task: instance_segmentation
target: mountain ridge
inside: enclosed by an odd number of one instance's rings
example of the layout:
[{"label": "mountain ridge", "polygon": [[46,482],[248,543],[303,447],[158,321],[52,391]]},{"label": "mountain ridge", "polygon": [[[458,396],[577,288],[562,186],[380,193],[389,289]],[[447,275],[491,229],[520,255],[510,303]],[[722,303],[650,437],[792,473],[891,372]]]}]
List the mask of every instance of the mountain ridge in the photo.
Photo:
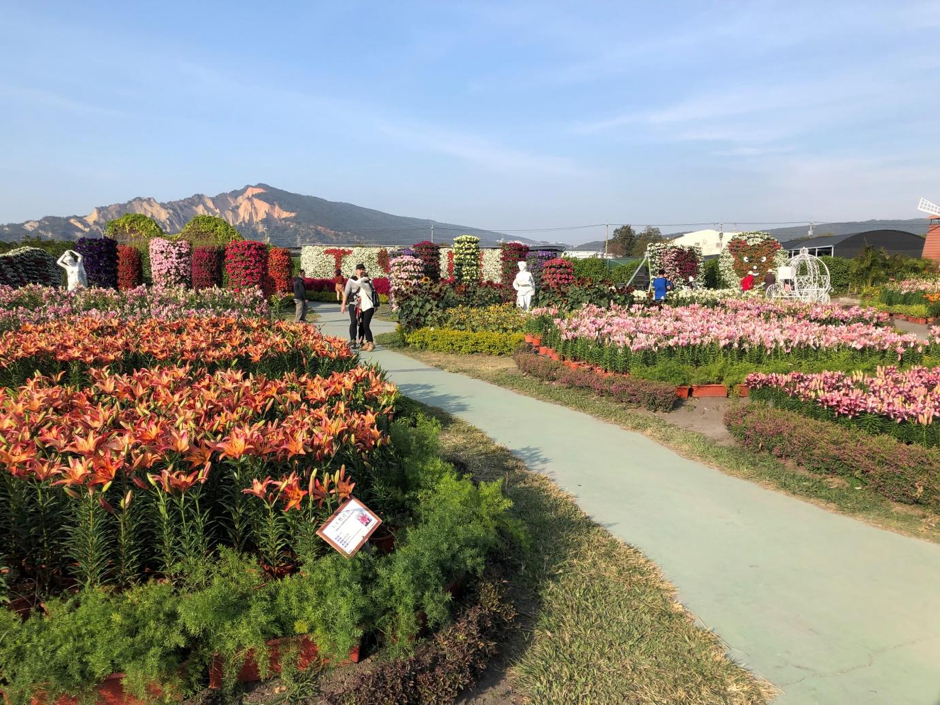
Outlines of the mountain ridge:
[{"label": "mountain ridge", "polygon": [[166,233],[177,233],[195,215],[214,215],[227,220],[247,238],[266,241],[279,246],[297,246],[305,244],[350,244],[409,245],[429,238],[433,223],[436,242],[450,242],[459,234],[479,236],[483,245],[492,245],[508,237],[501,233],[455,224],[392,214],[352,204],[289,192],[263,183],[259,183],[210,197],[201,193],[177,200],[161,202],[152,197],[135,197],[127,202],[95,207],[88,215],[53,216],[17,223],[0,225],[0,241],[18,241],[27,236],[76,241],[79,237],[103,235],[108,221],[129,213],[141,213],[154,219]]}]

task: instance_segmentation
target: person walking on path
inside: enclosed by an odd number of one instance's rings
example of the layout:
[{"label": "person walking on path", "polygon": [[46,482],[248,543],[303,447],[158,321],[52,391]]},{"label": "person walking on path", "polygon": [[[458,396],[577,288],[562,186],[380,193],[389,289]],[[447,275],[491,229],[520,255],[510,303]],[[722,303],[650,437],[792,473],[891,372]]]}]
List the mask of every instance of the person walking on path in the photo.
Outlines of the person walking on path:
[{"label": "person walking on path", "polygon": [[344,280],[341,268],[337,267],[333,279],[337,302],[341,302],[344,289]]},{"label": "person walking on path", "polygon": [[358,296],[361,288],[360,279],[365,273],[365,265],[360,263],[356,265],[355,274],[347,280],[343,291],[343,295],[340,309],[342,313],[346,313],[348,308],[349,318],[349,333],[350,347],[355,348],[358,344],[358,331],[359,325],[358,312]]},{"label": "person walking on path", "polygon": [[293,292],[295,307],[295,315],[294,320],[297,322],[306,322],[307,306],[305,279],[305,272],[302,268],[293,280]]},{"label": "person walking on path", "polygon": [[359,278],[360,289],[358,299],[359,319],[359,334],[362,351],[371,351],[375,349],[372,331],[370,325],[377,306],[375,289],[367,272],[363,272]]},{"label": "person walking on path", "polygon": [[654,301],[662,301],[666,299],[667,293],[673,289],[673,285],[671,281],[666,278],[664,269],[660,269],[657,276],[653,281]]}]

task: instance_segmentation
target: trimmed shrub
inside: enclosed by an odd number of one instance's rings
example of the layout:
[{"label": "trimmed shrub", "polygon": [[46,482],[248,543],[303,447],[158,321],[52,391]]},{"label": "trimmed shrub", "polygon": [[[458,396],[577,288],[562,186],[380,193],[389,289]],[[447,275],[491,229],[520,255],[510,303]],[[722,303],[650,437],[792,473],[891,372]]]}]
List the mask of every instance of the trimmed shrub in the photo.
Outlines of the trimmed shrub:
[{"label": "trimmed shrub", "polygon": [[88,286],[117,289],[117,242],[109,237],[97,238],[83,238],[78,239],[75,249],[83,258],[83,265],[87,276]]},{"label": "trimmed shrub", "polygon": [[224,247],[233,242],[244,240],[243,236],[227,221],[220,217],[207,215],[196,215],[190,220],[179,234],[179,239],[189,242],[193,247],[202,246],[209,246]]},{"label": "trimmed shrub", "polygon": [[609,279],[608,265],[607,260],[597,257],[578,259],[574,261],[573,270],[576,278],[594,281],[599,281]]},{"label": "trimmed shrub", "polygon": [[791,460],[813,473],[848,477],[865,484],[873,490],[896,502],[923,505],[940,511],[940,450],[914,445],[907,445],[885,435],[873,436],[863,432],[762,404],[749,404],[730,408],[725,415],[726,427],[742,446],[750,450],[766,452],[780,459]]},{"label": "trimmed shrub", "polygon": [[424,241],[414,245],[412,249],[415,255],[422,261],[424,269],[424,276],[428,277],[432,282],[436,282],[440,280],[441,271],[440,270],[440,245],[429,241]]},{"label": "trimmed shrub", "polygon": [[469,331],[434,328],[422,328],[406,334],[405,339],[407,345],[415,349],[446,353],[465,354],[511,355],[522,343],[524,338],[523,333],[499,333],[487,331]]},{"label": "trimmed shrub", "polygon": [[230,242],[225,248],[225,269],[228,276],[229,287],[238,290],[253,288],[263,289],[267,268],[267,247],[264,243],[248,240]]},{"label": "trimmed shrub", "polygon": [[178,240],[170,240],[163,238],[153,238],[150,242],[151,277],[155,287],[168,288],[180,286],[189,287],[191,283],[192,267],[192,246],[188,241]]},{"label": "trimmed shrub", "polygon": [[118,254],[118,289],[125,290],[133,289],[143,284],[143,278],[142,257],[140,251],[135,247],[128,245],[120,244],[117,246]]},{"label": "trimmed shrub", "polygon": [[216,287],[221,287],[223,282],[223,266],[224,249],[216,246],[200,246],[194,248],[192,256],[192,285],[194,289],[200,289]]},{"label": "trimmed shrub", "polygon": [[851,260],[845,258],[828,256],[823,256],[818,258],[825,264],[829,271],[832,290],[836,292],[846,292],[851,282]]},{"label": "trimmed shrub", "polygon": [[515,333],[524,332],[526,319],[526,314],[512,304],[502,304],[484,307],[458,306],[442,312],[436,324],[442,328],[453,330],[474,331],[488,331],[502,333]]},{"label": "trimmed shrub", "polygon": [[639,267],[642,260],[636,260],[615,266],[611,271],[611,280],[618,284],[625,284],[629,282]]},{"label": "trimmed shrub", "polygon": [[271,291],[265,293],[269,295],[275,293],[284,294],[292,292],[291,263],[290,251],[286,248],[272,247],[268,253],[268,272],[269,282],[268,287]]},{"label": "trimmed shrub", "polygon": [[517,366],[522,372],[547,381],[554,381],[565,386],[573,388],[589,389],[601,396],[608,396],[625,405],[646,408],[650,410],[667,412],[672,410],[676,401],[675,385],[667,383],[619,375],[606,376],[594,370],[585,368],[571,369],[560,362],[546,357],[523,351],[519,351],[513,356]]},{"label": "trimmed shrub", "polygon": [[53,255],[41,249],[30,247],[20,247],[0,255],[0,284],[17,287],[21,287],[30,284],[38,284],[48,286],[58,285],[61,281],[62,270],[58,266]]}]

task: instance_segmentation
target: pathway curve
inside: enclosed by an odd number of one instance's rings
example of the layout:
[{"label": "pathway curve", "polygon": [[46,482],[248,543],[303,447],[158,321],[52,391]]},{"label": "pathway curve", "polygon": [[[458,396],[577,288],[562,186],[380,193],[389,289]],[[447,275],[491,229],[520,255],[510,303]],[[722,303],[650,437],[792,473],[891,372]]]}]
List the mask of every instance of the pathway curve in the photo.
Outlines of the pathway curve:
[{"label": "pathway curve", "polygon": [[[566,408],[537,400],[461,375],[446,372],[385,349],[363,356],[380,364],[404,394],[453,414],[478,427],[573,496],[593,519],[656,562],[679,591],[680,601],[727,643],[730,655],[784,691],[775,703],[837,705],[937,705],[940,701],[940,546],[884,531],[688,460],[640,435]],[[321,304],[319,326],[328,334],[345,336],[348,322],[335,305]],[[394,329],[391,323],[374,321],[377,333]]]}]

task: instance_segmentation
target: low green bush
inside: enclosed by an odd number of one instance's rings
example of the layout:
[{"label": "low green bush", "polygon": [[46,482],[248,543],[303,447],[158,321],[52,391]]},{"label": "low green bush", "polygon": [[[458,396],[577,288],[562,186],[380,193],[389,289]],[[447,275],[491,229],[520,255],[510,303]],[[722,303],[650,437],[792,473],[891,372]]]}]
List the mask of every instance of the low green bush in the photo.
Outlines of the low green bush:
[{"label": "low green bush", "polygon": [[435,327],[453,330],[469,331],[476,332],[487,331],[499,333],[516,333],[523,332],[525,328],[526,316],[519,308],[512,304],[504,304],[482,307],[458,306],[443,312],[436,321]]},{"label": "low green bush", "polygon": [[522,344],[524,337],[522,333],[500,333],[485,331],[478,332],[432,328],[422,328],[403,335],[405,342],[409,347],[419,350],[458,354],[510,355]]},{"label": "low green bush", "polygon": [[714,258],[704,262],[704,286],[708,289],[716,289],[720,288],[720,280],[719,257]]},{"label": "low green bush", "polygon": [[819,258],[826,266],[830,275],[830,282],[833,292],[838,293],[845,293],[848,289],[851,282],[851,260],[841,257],[823,256]]},{"label": "low green bush", "polygon": [[627,284],[631,279],[639,267],[641,260],[633,261],[618,265],[612,268],[610,278],[613,282],[620,284]]},{"label": "low green bush", "polygon": [[599,257],[586,258],[573,260],[574,272],[575,277],[579,279],[586,279],[596,281],[612,279],[608,261]]},{"label": "low green bush", "polygon": [[763,404],[749,404],[731,407],[725,414],[725,425],[741,445],[751,450],[764,452],[785,460],[791,460],[813,473],[847,477],[896,502],[923,505],[935,511],[940,510],[940,449],[905,444],[885,435],[871,435],[864,432]]}]

